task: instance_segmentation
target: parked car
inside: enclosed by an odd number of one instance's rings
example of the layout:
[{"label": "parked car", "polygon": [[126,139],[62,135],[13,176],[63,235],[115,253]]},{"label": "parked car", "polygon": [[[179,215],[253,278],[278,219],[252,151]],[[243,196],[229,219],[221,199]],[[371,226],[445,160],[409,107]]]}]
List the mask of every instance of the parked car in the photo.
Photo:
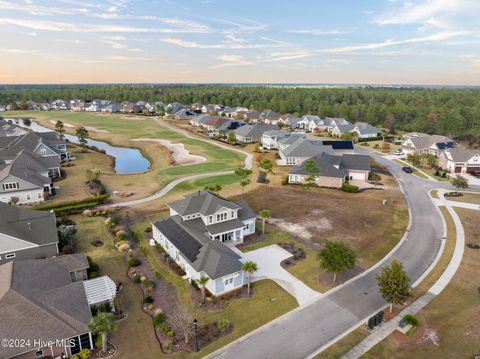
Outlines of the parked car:
[{"label": "parked car", "polygon": [[405,166],[401,168],[403,169],[402,170],[405,172],[410,174],[413,173],[413,168],[409,166]]},{"label": "parked car", "polygon": [[395,155],[400,156],[405,154],[402,149],[397,149],[394,153]]},{"label": "parked car", "polygon": [[477,178],[480,178],[480,171],[474,171],[476,172],[472,172],[471,175]]}]

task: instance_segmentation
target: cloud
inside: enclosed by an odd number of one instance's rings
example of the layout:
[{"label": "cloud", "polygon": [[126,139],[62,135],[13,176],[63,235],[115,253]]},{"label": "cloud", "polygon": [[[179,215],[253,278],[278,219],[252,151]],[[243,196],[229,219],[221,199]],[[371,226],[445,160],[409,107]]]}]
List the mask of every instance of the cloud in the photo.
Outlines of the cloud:
[{"label": "cloud", "polygon": [[252,43],[245,39],[240,39],[236,38],[229,36],[231,37],[227,37],[227,41],[220,42],[215,44],[206,44],[175,38],[164,38],[162,41],[182,47],[186,48],[201,49],[256,49],[269,48],[282,47],[286,46],[286,43],[265,38],[269,43]]},{"label": "cloud", "polygon": [[102,25],[78,24],[37,20],[30,20],[7,18],[0,18],[0,25],[7,25],[18,26],[36,30],[54,31],[59,32],[94,33],[187,33],[204,32],[194,28],[148,28],[120,25]]},{"label": "cloud", "polygon": [[210,67],[213,69],[216,68],[220,68],[230,66],[240,66],[251,65],[255,62],[246,59],[242,56],[236,55],[222,55],[217,58],[222,61],[225,61],[225,63],[218,64]]},{"label": "cloud", "polygon": [[348,32],[336,30],[332,30],[312,29],[299,29],[297,30],[288,30],[289,33],[301,34],[305,34],[319,36],[339,35],[343,35],[348,33]]},{"label": "cloud", "polygon": [[404,2],[402,6],[393,9],[377,17],[373,22],[382,25],[405,24],[424,23],[424,28],[433,27],[448,29],[453,28],[452,18],[461,14],[473,14],[480,9],[480,2],[477,0],[427,0],[419,4],[415,4],[411,2]]},{"label": "cloud", "polygon": [[328,54],[332,54],[351,53],[364,50],[369,50],[382,48],[399,45],[413,44],[433,42],[446,40],[450,38],[471,34],[466,31],[457,31],[455,32],[443,32],[421,37],[412,38],[403,40],[397,40],[389,39],[382,42],[376,43],[371,43],[356,45],[341,47],[326,49],[320,49],[316,51],[319,53]]}]

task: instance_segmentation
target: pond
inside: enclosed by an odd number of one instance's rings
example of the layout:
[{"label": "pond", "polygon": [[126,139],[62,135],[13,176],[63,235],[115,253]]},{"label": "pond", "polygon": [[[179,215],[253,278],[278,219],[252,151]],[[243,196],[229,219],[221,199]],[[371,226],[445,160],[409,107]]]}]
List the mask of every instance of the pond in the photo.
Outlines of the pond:
[{"label": "pond", "polygon": [[[87,146],[94,146],[105,151],[105,153],[111,156],[115,159],[115,172],[119,174],[124,174],[141,173],[147,171],[150,166],[150,162],[144,157],[139,149],[113,146],[105,142],[91,139],[87,139]],[[53,130],[43,126],[42,126],[32,120],[30,126],[25,125],[22,120],[16,119],[9,119],[5,118],[5,120],[12,120],[17,125],[24,128],[29,128],[36,132],[48,132]],[[65,134],[65,139],[75,144],[79,144],[78,138],[75,135]]]}]

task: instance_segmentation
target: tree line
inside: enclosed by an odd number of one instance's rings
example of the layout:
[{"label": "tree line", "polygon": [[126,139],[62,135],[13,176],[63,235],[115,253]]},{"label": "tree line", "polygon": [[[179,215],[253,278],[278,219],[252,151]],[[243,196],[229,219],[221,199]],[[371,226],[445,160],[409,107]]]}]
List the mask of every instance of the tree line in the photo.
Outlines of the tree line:
[{"label": "tree line", "polygon": [[0,104],[6,104],[18,101],[50,102],[56,99],[109,99],[115,102],[132,101],[161,101],[165,103],[178,102],[185,104],[199,103],[206,104],[210,103],[231,106],[241,106],[261,111],[267,109],[280,113],[290,113],[298,115],[313,114],[323,117],[343,117],[353,122],[363,121],[392,130],[417,131],[441,134],[459,139],[464,139],[480,144],[480,90],[473,88],[433,88],[351,87],[336,87],[332,88],[299,86],[235,85],[183,85],[113,84],[111,85],[3,85],[0,89]]}]

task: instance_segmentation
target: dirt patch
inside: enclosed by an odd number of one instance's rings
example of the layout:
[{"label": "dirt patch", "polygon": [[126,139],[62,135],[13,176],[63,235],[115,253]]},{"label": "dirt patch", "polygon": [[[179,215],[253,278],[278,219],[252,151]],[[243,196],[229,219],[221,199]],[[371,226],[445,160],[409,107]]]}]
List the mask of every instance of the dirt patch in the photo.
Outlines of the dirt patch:
[{"label": "dirt patch", "polygon": [[97,239],[95,240],[91,242],[90,242],[92,246],[97,247],[102,247],[104,244],[101,240]]},{"label": "dirt patch", "polygon": [[140,138],[132,140],[139,142],[139,141],[148,142],[156,142],[161,145],[165,147],[169,150],[171,155],[173,159],[173,165],[188,165],[200,163],[207,161],[207,159],[201,156],[193,155],[187,150],[183,144],[179,143],[173,143],[167,140],[146,138]]}]

